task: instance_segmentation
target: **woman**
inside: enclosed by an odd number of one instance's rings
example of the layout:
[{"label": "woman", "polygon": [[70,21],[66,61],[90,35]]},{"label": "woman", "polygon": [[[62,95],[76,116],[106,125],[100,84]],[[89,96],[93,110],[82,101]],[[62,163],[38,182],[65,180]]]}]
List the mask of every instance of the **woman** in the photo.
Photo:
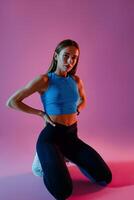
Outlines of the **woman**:
[{"label": "woman", "polygon": [[[84,89],[84,85],[82,81],[76,74],[80,51],[78,44],[72,40],[68,39],[60,42],[55,49],[52,62],[50,67],[46,74],[38,76],[33,80],[29,82],[26,86],[19,90],[9,98],[7,105],[12,108],[22,111],[40,116],[46,123],[38,138],[36,147],[37,153],[43,172],[43,181],[50,193],[58,200],[63,200],[70,196],[72,192],[72,181],[67,167],[65,161],[66,158],[78,166],[82,173],[91,180],[99,184],[104,185],[110,183],[112,176],[110,169],[98,153],[91,147],[80,139],[77,134],[77,116],[86,104],[86,97]],[[23,103],[22,100],[35,92],[39,93],[44,107],[44,111],[33,108]]]}]

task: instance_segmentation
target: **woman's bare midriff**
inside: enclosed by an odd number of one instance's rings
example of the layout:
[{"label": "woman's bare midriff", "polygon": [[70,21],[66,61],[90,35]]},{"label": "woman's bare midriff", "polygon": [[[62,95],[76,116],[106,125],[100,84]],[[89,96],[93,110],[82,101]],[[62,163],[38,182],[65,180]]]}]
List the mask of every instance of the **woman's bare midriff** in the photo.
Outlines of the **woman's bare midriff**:
[{"label": "woman's bare midriff", "polygon": [[49,116],[53,122],[62,124],[68,126],[69,126],[75,123],[76,121],[77,123],[77,113],[71,113],[73,114],[69,114],[57,115],[49,115]]}]

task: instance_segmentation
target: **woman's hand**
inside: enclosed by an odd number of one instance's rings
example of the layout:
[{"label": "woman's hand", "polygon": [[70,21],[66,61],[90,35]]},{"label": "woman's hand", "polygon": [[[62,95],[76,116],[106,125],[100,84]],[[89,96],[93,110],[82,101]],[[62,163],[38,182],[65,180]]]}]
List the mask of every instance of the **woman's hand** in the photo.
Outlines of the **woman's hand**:
[{"label": "woman's hand", "polygon": [[55,127],[56,125],[50,118],[48,114],[42,111],[41,114],[41,116],[46,123],[48,122],[49,123],[53,126]]}]

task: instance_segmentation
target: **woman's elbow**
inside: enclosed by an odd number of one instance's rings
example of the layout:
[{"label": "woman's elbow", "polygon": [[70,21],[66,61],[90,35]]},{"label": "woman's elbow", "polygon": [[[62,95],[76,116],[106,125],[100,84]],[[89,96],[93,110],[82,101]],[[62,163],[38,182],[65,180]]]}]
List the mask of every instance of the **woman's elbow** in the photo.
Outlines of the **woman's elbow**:
[{"label": "woman's elbow", "polygon": [[12,108],[14,108],[16,103],[14,99],[10,99],[10,97],[6,102],[6,106]]},{"label": "woman's elbow", "polygon": [[84,109],[87,105],[87,104],[86,100],[84,100],[83,105]]},{"label": "woman's elbow", "polygon": [[12,105],[11,100],[7,100],[6,103],[7,108],[8,107],[12,107]]},{"label": "woman's elbow", "polygon": [[82,100],[84,106],[85,108],[87,104],[87,100],[85,96]]}]

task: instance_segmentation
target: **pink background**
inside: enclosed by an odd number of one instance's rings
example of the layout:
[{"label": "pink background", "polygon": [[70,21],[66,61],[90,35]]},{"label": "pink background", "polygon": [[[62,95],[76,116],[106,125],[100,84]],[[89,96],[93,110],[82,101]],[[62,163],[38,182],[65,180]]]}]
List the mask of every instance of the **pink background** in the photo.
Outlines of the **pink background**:
[{"label": "pink background", "polygon": [[[35,115],[32,115],[10,109],[5,106],[7,99],[17,90],[22,87],[38,75],[46,72],[50,64],[55,47],[62,40],[69,38],[77,41],[80,46],[81,54],[77,73],[84,82],[87,99],[87,105],[78,117],[79,137],[96,149],[110,165],[115,173],[115,177],[119,178],[117,183],[114,178],[112,184],[117,186],[122,185],[124,170],[120,176],[116,176],[122,167],[127,165],[125,169],[126,178],[131,186],[128,190],[122,190],[122,199],[128,197],[133,200],[132,186],[134,183],[134,178],[129,172],[134,170],[134,133],[134,108],[133,104],[134,100],[134,80],[133,76],[134,72],[134,9],[134,0],[84,0],[80,1],[64,0],[0,0],[0,6],[1,25],[0,38],[0,62],[1,74],[0,72],[1,92],[1,113],[0,156],[0,173],[1,179],[0,183],[3,188],[10,187],[10,194],[0,193],[5,200],[13,198],[15,181],[27,182],[27,189],[29,183],[34,182],[34,186],[37,190],[36,195],[41,193],[40,199],[44,199],[44,188],[43,183],[31,175],[31,166],[35,151],[35,146],[37,138],[44,125],[42,119]],[[34,94],[24,101],[33,107],[41,109],[42,105],[38,94]],[[118,192],[116,192],[98,199],[118,199]],[[25,196],[18,200],[26,199],[24,187],[24,191],[18,190]],[[46,190],[48,200],[53,198]],[[29,192],[30,198],[34,199],[34,195]],[[13,185],[11,179],[9,182],[9,177],[14,178]],[[75,195],[69,199],[76,199]],[[95,192],[94,199],[98,197]],[[79,200],[82,196],[88,194],[81,194]],[[129,193],[124,192],[129,190]],[[86,199],[86,196],[82,198]]]}]

